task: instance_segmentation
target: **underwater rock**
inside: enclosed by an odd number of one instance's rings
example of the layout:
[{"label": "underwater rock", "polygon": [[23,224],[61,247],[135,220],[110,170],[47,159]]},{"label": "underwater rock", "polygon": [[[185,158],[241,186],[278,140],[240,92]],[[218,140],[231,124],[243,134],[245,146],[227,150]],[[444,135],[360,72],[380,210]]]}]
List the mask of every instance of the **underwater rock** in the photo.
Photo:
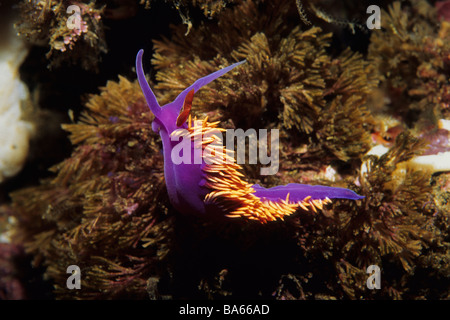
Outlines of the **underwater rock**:
[{"label": "underwater rock", "polygon": [[[412,167],[433,173],[450,171],[450,130],[444,129],[448,122],[448,120],[440,119],[438,122],[438,128],[427,128],[427,131],[417,134],[418,138],[423,140],[427,147],[419,154],[402,164],[401,168]],[[400,128],[395,135],[392,135],[388,145],[384,139],[375,141],[382,143],[376,145],[366,153],[365,157],[373,155],[372,156],[380,157],[389,151],[389,147],[393,145],[397,137],[402,131]],[[367,172],[366,162],[363,162],[361,168],[361,173]],[[387,130],[388,133],[391,129],[395,129],[398,127],[394,127]]]},{"label": "underwater rock", "polygon": [[437,10],[437,14],[439,19],[443,19],[447,21],[450,21],[450,1],[446,0],[444,1],[436,1],[435,6]]},{"label": "underwater rock", "polygon": [[17,269],[18,265],[14,262],[18,256],[23,255],[23,251],[20,246],[3,243],[0,240],[0,300],[18,300],[26,298],[26,290],[18,275],[19,273]]},{"label": "underwater rock", "polygon": [[93,70],[98,71],[98,65],[101,53],[106,53],[107,49],[102,20],[103,8],[97,6],[95,1],[70,1],[52,0],[38,1],[22,0],[18,6],[20,10],[21,16],[15,24],[18,34],[34,45],[45,46],[50,48],[45,57],[50,60],[49,67],[57,67],[63,64],[78,64],[85,70]]},{"label": "underwater rock", "polygon": [[24,110],[29,99],[28,87],[21,81],[19,74],[19,68],[21,64],[28,52],[28,49],[24,43],[16,34],[10,24],[4,31],[4,36],[0,44],[0,182],[18,173],[23,166],[28,153],[30,137],[33,135],[34,127],[33,121],[25,120],[26,114]]}]

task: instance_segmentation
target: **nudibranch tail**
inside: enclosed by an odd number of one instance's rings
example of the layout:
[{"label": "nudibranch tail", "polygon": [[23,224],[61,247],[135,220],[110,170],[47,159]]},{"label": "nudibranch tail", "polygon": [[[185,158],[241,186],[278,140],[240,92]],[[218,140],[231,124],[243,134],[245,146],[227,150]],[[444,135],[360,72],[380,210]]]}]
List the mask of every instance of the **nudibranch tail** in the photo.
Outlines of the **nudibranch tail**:
[{"label": "nudibranch tail", "polygon": [[326,198],[331,199],[344,199],[357,200],[365,198],[357,194],[351,190],[343,188],[318,185],[313,185],[290,183],[290,184],[268,188],[268,189],[256,184],[252,186],[255,190],[255,195],[261,198],[273,201],[286,198],[289,193],[290,197],[290,201],[295,202],[301,201],[308,197],[312,200],[322,200]]}]

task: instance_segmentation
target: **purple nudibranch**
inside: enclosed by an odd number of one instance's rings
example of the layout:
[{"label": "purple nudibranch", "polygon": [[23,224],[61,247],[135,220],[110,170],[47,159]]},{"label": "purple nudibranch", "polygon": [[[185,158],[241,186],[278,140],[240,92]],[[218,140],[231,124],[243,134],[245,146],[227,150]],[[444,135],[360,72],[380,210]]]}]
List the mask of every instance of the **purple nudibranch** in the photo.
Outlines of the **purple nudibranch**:
[{"label": "purple nudibranch", "polygon": [[[145,77],[142,65],[143,49],[137,53],[136,66],[137,78],[149,107],[155,117],[151,128],[161,136],[163,146],[164,164],[164,172],[168,194],[172,205],[181,213],[201,216],[241,218],[259,221],[263,223],[280,219],[292,214],[299,208],[315,212],[333,199],[342,199],[357,200],[365,198],[348,189],[316,185],[296,184],[292,183],[286,185],[267,188],[251,184],[242,179],[241,168],[229,154],[225,148],[217,149],[217,144],[212,148],[212,142],[222,138],[216,134],[224,130],[217,127],[218,122],[210,123],[206,119],[199,121],[191,119],[190,112],[194,93],[209,83],[245,62],[245,60],[226,67],[199,79],[180,93],[172,102],[161,107],[158,102]],[[172,137],[191,138],[191,156],[196,148],[202,150],[202,162],[196,164],[196,162],[175,164],[171,156],[174,148],[183,141]],[[200,135],[203,139],[194,139]]]}]

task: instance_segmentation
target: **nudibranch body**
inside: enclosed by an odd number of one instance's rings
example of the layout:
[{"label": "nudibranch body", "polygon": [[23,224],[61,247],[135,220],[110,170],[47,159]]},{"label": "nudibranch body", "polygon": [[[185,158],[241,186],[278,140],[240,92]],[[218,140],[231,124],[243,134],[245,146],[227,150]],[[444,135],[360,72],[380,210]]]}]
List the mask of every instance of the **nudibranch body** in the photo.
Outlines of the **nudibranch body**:
[{"label": "nudibranch body", "polygon": [[[357,200],[363,197],[348,189],[324,186],[299,184],[290,184],[268,188],[250,184],[242,179],[241,167],[235,161],[228,150],[223,147],[219,133],[224,130],[217,127],[218,122],[210,123],[206,119],[199,121],[191,119],[190,112],[194,93],[204,86],[246,61],[236,63],[199,79],[179,94],[174,101],[161,107],[146,80],[142,66],[143,49],[137,54],[136,69],[138,80],[149,107],[155,117],[151,128],[160,134],[163,146],[164,164],[164,172],[168,194],[172,204],[180,213],[212,217],[238,217],[265,222],[283,218],[293,213],[299,208],[315,212],[334,198]],[[179,148],[183,141],[188,141],[190,150],[190,161],[174,161],[173,156],[174,149]],[[195,157],[199,149],[201,157],[199,162]]]}]

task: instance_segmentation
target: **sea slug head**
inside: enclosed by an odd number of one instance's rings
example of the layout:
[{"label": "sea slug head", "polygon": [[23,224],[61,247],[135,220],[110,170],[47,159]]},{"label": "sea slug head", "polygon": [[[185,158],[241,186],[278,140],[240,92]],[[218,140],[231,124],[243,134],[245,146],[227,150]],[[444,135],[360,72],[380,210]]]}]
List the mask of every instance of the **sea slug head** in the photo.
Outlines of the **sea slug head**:
[{"label": "sea slug head", "polygon": [[136,70],[139,83],[146,99],[147,103],[155,118],[152,124],[152,129],[156,132],[161,131],[170,135],[174,130],[186,127],[186,121],[189,115],[194,93],[198,91],[202,87],[226,73],[235,67],[245,62],[245,60],[226,67],[199,79],[180,93],[175,99],[175,100],[161,107],[158,102],[145,77],[142,65],[142,59],[143,51],[142,49],[137,53],[136,64]]}]

